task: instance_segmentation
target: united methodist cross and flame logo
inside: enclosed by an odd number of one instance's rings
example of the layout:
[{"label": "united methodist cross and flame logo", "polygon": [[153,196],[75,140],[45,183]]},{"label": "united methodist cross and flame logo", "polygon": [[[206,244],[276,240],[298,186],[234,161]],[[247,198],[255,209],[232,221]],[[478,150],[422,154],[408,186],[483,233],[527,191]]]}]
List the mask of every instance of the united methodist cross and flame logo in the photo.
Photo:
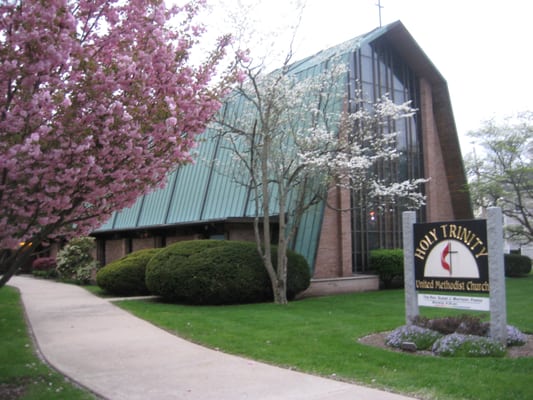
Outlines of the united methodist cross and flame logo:
[{"label": "united methodist cross and flame logo", "polygon": [[[444,248],[441,255],[441,264],[444,269],[449,271],[451,277],[452,273],[452,267],[451,262],[452,264],[451,255],[455,252],[451,251],[451,242],[448,242]],[[447,262],[447,256],[450,255],[450,263]]]},{"label": "united methodist cross and flame logo", "polygon": [[425,264],[424,276],[429,277],[471,278],[479,278],[479,272],[477,263],[469,248],[462,243],[456,240],[446,240],[438,244],[430,251]]}]

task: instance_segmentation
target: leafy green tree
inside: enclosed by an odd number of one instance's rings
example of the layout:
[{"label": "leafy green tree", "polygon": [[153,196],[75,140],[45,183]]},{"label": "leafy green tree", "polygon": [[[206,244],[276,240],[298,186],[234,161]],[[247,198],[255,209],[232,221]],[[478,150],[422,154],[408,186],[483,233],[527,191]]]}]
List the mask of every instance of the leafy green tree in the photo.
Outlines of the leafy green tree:
[{"label": "leafy green tree", "polygon": [[481,151],[475,150],[467,156],[465,162],[469,179],[469,186],[473,203],[482,210],[491,206],[497,206],[502,208],[502,213],[509,218],[506,230],[509,239],[516,243],[523,244],[533,243],[533,112],[522,112],[515,116],[506,118],[503,122],[486,121],[481,128],[468,134],[473,138],[476,145]]}]

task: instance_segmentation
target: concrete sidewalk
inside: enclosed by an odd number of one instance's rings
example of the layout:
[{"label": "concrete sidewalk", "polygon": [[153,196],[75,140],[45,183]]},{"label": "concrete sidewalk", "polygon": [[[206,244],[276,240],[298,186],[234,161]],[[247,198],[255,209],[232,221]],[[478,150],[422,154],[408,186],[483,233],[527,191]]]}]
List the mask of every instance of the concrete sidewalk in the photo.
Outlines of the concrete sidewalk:
[{"label": "concrete sidewalk", "polygon": [[107,300],[95,296],[80,287],[43,280],[17,276],[12,278],[8,284],[20,290],[24,306],[39,349],[47,361],[63,374],[102,397],[111,400],[163,400],[168,399],[201,400],[297,400],[356,400],[408,400],[408,397],[283,369],[208,349],[183,340],[120,309]]}]

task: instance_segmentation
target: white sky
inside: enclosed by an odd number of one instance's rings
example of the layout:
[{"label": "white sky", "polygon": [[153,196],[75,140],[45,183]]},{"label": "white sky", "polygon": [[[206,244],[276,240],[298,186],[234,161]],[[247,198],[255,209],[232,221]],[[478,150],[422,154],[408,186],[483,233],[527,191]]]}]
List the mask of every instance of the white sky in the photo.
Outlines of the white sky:
[{"label": "white sky", "polygon": [[[478,128],[484,120],[501,117],[520,111],[533,109],[533,0],[381,0],[383,25],[400,20],[443,76],[447,80],[457,127],[462,144],[463,154],[467,152],[469,140],[465,135],[468,131]],[[308,0],[299,31],[295,60],[302,58],[371,30],[379,25],[378,0]],[[276,25],[284,26],[283,17],[287,8],[287,0],[261,0],[262,8],[258,21],[273,30]],[[232,7],[237,6],[239,0],[218,0]],[[215,14],[221,11],[218,4],[214,9]],[[209,32],[213,28],[210,23]]]}]

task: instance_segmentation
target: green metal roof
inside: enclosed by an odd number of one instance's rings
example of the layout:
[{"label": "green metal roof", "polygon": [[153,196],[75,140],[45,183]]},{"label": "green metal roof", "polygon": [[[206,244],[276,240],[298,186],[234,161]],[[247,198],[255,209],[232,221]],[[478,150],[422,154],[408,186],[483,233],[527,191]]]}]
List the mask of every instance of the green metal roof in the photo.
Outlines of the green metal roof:
[{"label": "green metal roof", "polygon": [[[109,221],[96,230],[95,233],[122,230],[138,229],[176,224],[190,223],[239,217],[254,217],[254,204],[247,188],[235,182],[230,176],[216,172],[219,164],[231,165],[232,152],[219,144],[220,140],[209,127],[203,134],[198,137],[197,158],[195,164],[182,166],[175,171],[169,174],[167,184],[164,188],[140,197],[133,206],[113,214]],[[334,59],[349,63],[349,55],[359,49],[362,44],[367,43],[384,34],[394,23],[353,39],[292,64],[290,68],[290,72],[301,78],[318,74],[327,67],[327,63]],[[324,208],[324,204],[319,204],[309,209],[302,219],[294,245],[295,250],[304,255],[312,267],[315,260]],[[237,98],[231,105],[233,113],[243,112],[243,102]]]}]

